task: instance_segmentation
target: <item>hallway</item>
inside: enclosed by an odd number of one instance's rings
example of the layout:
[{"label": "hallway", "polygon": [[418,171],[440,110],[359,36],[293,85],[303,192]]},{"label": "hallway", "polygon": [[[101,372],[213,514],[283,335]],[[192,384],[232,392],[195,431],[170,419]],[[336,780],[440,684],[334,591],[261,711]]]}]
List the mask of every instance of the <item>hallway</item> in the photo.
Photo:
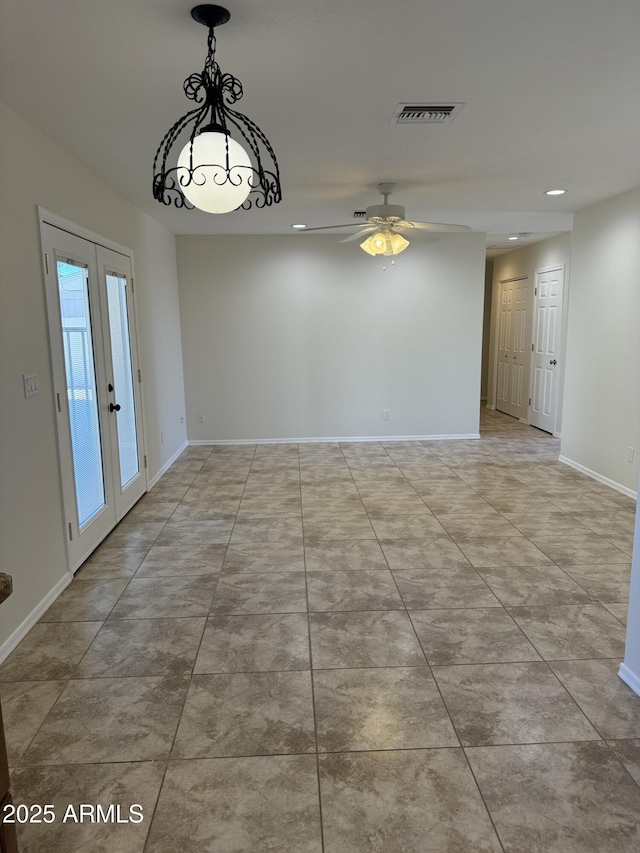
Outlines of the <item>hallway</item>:
[{"label": "hallway", "polygon": [[[559,441],[498,412],[482,411],[480,441],[455,441],[190,447],[112,533],[0,669],[0,685],[15,802],[55,804],[56,822],[19,827],[21,852],[205,853],[490,853],[635,853],[640,847],[640,700],[615,674],[623,655],[635,502],[558,462]],[[123,818],[133,803],[144,807],[142,823],[62,823],[68,803],[120,804]]]}]

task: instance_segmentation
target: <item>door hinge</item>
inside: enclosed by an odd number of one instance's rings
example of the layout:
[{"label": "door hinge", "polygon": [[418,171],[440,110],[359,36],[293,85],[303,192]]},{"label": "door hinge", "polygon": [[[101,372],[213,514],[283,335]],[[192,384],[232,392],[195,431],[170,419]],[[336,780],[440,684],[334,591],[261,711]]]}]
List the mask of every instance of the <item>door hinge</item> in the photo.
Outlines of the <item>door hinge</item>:
[{"label": "door hinge", "polygon": [[72,526],[70,522],[68,525],[69,535],[70,542],[71,541],[73,541],[72,528]]},{"label": "door hinge", "polygon": [[135,292],[135,288],[134,279],[132,276],[131,281],[131,288],[132,292]]},{"label": "door hinge", "polygon": [[49,274],[50,271],[49,266],[49,257],[47,253],[45,253],[45,262],[46,274]]},{"label": "door hinge", "polygon": [[532,343],[531,347],[531,351],[534,351],[534,344]]},{"label": "door hinge", "polygon": [[144,455],[144,464],[145,470],[148,466],[147,457],[148,456]]},{"label": "door hinge", "polygon": [[138,382],[141,383],[142,381],[142,376],[141,371],[139,368],[137,372],[138,374]]},{"label": "door hinge", "polygon": [[537,287],[535,287],[534,290],[534,295],[537,296]]},{"label": "door hinge", "polygon": [[532,400],[530,397],[528,402],[529,406],[531,405],[532,401]]},{"label": "door hinge", "polygon": [[57,400],[57,404],[58,412],[61,413],[61,408],[60,393],[58,393],[56,394]]}]

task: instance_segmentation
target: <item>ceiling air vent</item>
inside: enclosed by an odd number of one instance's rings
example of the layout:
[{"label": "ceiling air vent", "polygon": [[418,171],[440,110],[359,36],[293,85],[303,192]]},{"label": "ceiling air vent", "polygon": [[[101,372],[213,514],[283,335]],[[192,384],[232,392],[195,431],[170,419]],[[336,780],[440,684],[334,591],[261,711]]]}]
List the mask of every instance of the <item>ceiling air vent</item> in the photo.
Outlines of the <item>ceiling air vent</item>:
[{"label": "ceiling air vent", "polygon": [[401,124],[429,124],[450,122],[465,104],[460,103],[432,104],[422,104],[413,102],[411,103],[404,103],[397,106],[392,119],[392,123]]},{"label": "ceiling air vent", "polygon": [[366,210],[354,210],[351,214],[352,218],[357,219],[362,219],[366,218]]}]

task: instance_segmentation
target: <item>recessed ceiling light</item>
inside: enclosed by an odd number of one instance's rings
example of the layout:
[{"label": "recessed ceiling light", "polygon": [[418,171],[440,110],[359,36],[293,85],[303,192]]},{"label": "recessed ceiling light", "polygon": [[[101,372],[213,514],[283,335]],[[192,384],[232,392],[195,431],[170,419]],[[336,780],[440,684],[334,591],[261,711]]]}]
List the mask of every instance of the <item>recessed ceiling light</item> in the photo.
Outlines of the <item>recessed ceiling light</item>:
[{"label": "recessed ceiling light", "polygon": [[304,224],[298,223],[300,224],[293,224],[291,227],[295,229],[304,229],[307,227],[306,224]]},{"label": "recessed ceiling light", "polygon": [[519,239],[518,235],[508,236],[508,240],[513,241],[515,241]]},{"label": "recessed ceiling light", "polygon": [[567,191],[566,189],[562,189],[558,188],[559,189],[552,189],[544,191],[544,194],[548,196],[552,196],[561,195],[565,194]]}]

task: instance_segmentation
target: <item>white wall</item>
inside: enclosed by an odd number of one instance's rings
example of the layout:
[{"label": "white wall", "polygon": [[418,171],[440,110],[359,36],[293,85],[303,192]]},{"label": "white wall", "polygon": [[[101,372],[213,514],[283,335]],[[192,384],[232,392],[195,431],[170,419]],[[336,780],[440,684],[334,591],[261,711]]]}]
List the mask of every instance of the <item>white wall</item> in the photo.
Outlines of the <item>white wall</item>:
[{"label": "white wall", "polygon": [[[188,434],[191,440],[230,440],[468,434],[478,433],[485,250],[484,234],[443,234],[438,242],[421,246],[415,241],[391,266],[389,259],[367,257],[356,244],[341,245],[338,236],[300,234],[274,237],[244,236],[224,237],[178,236],[177,243]],[[195,422],[198,411],[205,415],[205,424]],[[391,419],[383,421],[382,409],[390,409]]]},{"label": "white wall", "polygon": [[[14,594],[0,609],[0,649],[66,573],[49,350],[36,204],[134,250],[144,404],[144,418],[151,478],[185,442],[185,427],[179,425],[184,406],[174,236],[134,206],[27,123],[0,105],[0,257],[2,286],[0,293],[0,375],[1,379],[0,446],[0,566],[14,578]],[[38,372],[41,394],[27,399],[23,395],[22,373]],[[160,447],[159,432],[164,431],[164,444]]]},{"label": "white wall", "polygon": [[[567,358],[562,455],[568,460],[634,493],[637,487],[640,450],[640,189],[577,212],[574,218],[572,274],[567,349]],[[627,462],[628,447],[635,447],[635,462]]]},{"label": "white wall", "polygon": [[[563,339],[567,321],[567,302],[569,298],[570,286],[571,233],[566,233],[495,257],[493,267],[493,283],[491,332],[490,337],[487,398],[488,404],[495,407],[496,395],[497,335],[498,335],[500,282],[527,276],[529,282],[528,295],[529,303],[528,307],[529,321],[527,332],[529,336],[526,349],[529,354],[532,338],[533,310],[535,271],[560,265],[565,266],[563,329]],[[563,380],[565,359],[562,355],[560,359],[560,378],[559,401],[563,398]],[[561,433],[562,417],[562,405],[560,401],[556,431]],[[528,354],[525,365],[525,375],[530,377],[530,360]]]}]

